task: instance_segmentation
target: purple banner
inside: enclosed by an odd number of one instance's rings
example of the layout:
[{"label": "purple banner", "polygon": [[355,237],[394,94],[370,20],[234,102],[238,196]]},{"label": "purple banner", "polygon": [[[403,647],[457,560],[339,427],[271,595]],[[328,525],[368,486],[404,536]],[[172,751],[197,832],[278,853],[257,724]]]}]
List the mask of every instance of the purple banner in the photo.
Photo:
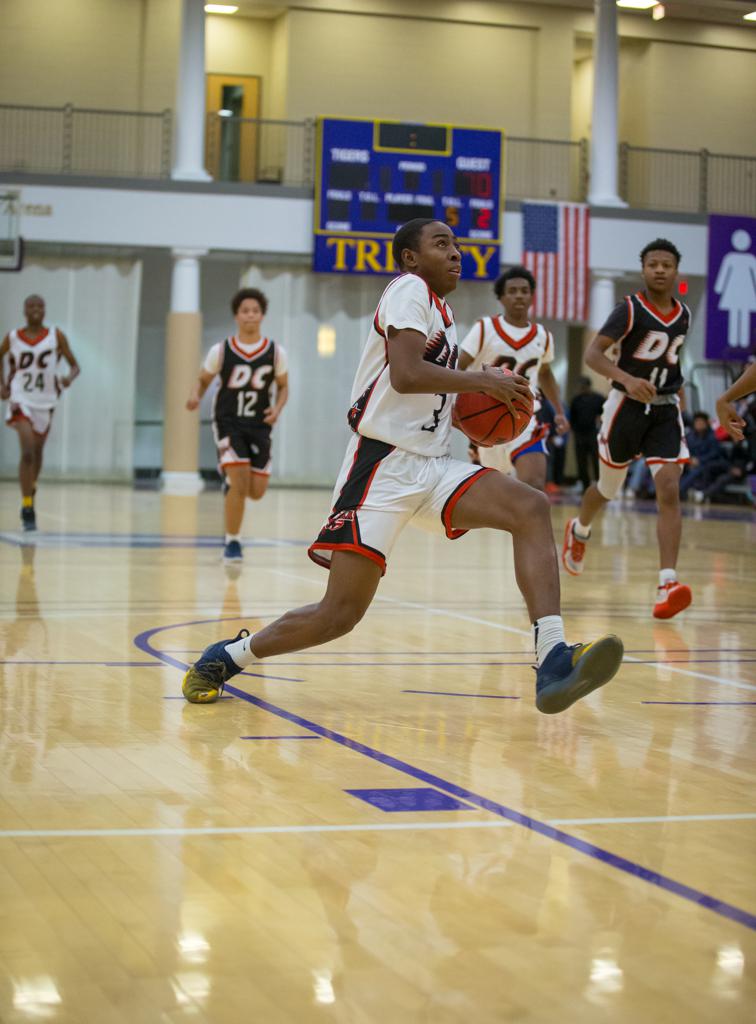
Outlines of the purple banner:
[{"label": "purple banner", "polygon": [[744,361],[756,351],[756,218],[713,215],[709,217],[708,271],[707,284],[707,322],[705,354],[707,359]]}]

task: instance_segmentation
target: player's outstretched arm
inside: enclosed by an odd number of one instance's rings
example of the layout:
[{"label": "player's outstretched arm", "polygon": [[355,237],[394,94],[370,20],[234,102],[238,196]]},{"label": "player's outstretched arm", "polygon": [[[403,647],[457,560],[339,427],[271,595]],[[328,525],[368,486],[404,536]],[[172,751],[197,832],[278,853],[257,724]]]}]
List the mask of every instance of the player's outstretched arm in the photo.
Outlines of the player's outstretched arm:
[{"label": "player's outstretched arm", "polygon": [[752,363],[730,387],[719,398],[716,403],[716,414],[720,423],[735,441],[741,441],[744,437],[745,420],[737,414],[733,403],[756,390],[756,363]]},{"label": "player's outstretched arm", "polygon": [[7,400],[10,396],[10,388],[5,379],[4,368],[5,358],[9,351],[10,345],[9,335],[7,333],[0,344],[0,400]]},{"label": "player's outstretched arm", "polygon": [[65,388],[69,387],[74,380],[80,375],[81,371],[80,367],[73,353],[67,338],[62,331],[57,330],[58,357],[64,358],[68,364],[69,368],[69,373],[64,377],[60,378],[60,384]]},{"label": "player's outstretched arm", "polygon": [[557,434],[562,435],[569,431],[569,423],[564,413],[559,386],[549,364],[541,364],[538,373],[538,386],[555,410],[555,425]]},{"label": "player's outstretched arm", "polygon": [[651,402],[656,395],[656,388],[650,381],[640,378],[634,377],[614,364],[605,354],[610,347],[616,344],[616,340],[606,335],[598,334],[591,340],[585,355],[585,361],[587,366],[602,376],[618,382],[623,386],[629,397],[644,403]]},{"label": "player's outstretched arm", "polygon": [[427,338],[421,332],[410,329],[398,331],[389,327],[387,345],[391,385],[399,394],[435,394],[473,392],[482,391],[511,407],[511,402],[518,396],[529,403],[531,395],[527,379],[518,375],[506,375],[496,368],[486,367],[480,371],[458,371],[437,365],[424,359]]},{"label": "player's outstretched arm", "polygon": [[206,370],[202,369],[186,403],[186,408],[191,411],[196,410],[199,406],[203,396],[213,379],[215,375],[210,373]]}]

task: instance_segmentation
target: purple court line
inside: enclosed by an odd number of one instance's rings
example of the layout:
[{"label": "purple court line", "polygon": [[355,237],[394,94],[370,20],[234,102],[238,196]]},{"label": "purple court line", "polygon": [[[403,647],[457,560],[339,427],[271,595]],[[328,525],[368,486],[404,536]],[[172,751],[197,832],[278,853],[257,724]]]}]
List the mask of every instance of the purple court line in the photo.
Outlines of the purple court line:
[{"label": "purple court line", "polygon": [[320,740],[322,737],[315,735],[300,735],[278,736],[269,735],[271,736],[241,736],[240,739],[245,740]]},{"label": "purple court line", "polygon": [[484,699],[521,700],[519,696],[481,694],[452,692],[444,691],[431,691],[423,690],[408,689],[400,691],[404,693],[438,695],[446,695],[456,697],[463,697]]},{"label": "purple court line", "polygon": [[756,701],[640,701],[641,704],[660,705],[677,705],[700,706],[739,706],[756,705]]},{"label": "purple court line", "polygon": [[[618,870],[680,897],[755,931],[756,927],[756,914],[719,899],[598,846],[462,787],[368,746],[245,692],[230,684],[226,684],[226,690],[248,703],[306,730],[374,760],[383,765],[471,803],[492,814],[510,821]],[[183,672],[188,666],[153,648],[150,643],[151,637],[163,631],[218,620],[201,620],[200,622],[180,623],[152,628],[136,635],[132,641],[139,650],[177,668]]]},{"label": "purple court line", "polygon": [[[526,654],[523,650],[507,651],[498,650],[488,651],[474,651],[466,650],[444,651],[392,651],[395,657],[404,656],[419,657],[424,655],[443,656],[461,655],[470,656],[513,656]],[[380,651],[333,651],[323,652],[311,651],[307,653],[312,657],[357,657],[378,656],[387,654],[385,649]],[[668,648],[661,652],[656,649],[625,649],[626,654],[655,653],[708,653],[722,651],[718,648]],[[186,654],[201,653],[202,649],[178,648],[165,648],[162,653],[173,654]],[[740,648],[730,653],[756,653],[756,648]],[[248,618],[258,618],[251,614]],[[242,621],[236,619],[228,621]]]}]

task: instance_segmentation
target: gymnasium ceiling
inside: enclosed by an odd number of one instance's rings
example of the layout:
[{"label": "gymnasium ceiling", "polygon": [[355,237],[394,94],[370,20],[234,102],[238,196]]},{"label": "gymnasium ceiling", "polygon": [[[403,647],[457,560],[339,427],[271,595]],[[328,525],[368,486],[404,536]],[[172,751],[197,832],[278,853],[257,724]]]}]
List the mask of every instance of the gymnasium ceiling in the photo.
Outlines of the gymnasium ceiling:
[{"label": "gymnasium ceiling", "polygon": [[[756,22],[743,22],[743,15],[756,10],[756,0],[665,0],[666,22],[678,19],[684,19],[713,24],[735,26],[756,32]],[[316,9],[354,10],[360,6],[379,10],[382,4],[356,3],[352,0],[335,0],[331,3],[324,0],[227,0],[239,5],[239,15],[252,17],[275,18],[285,9],[292,7],[309,7]],[[545,7],[570,7],[582,10],[593,10],[593,0],[526,0],[531,4],[535,3]],[[442,9],[463,8],[470,0],[453,0],[442,3],[437,0],[417,0],[417,6],[428,8],[429,15],[438,15]],[[621,14],[651,20],[650,10],[640,11],[622,10]],[[501,6],[509,6],[502,1]]]}]

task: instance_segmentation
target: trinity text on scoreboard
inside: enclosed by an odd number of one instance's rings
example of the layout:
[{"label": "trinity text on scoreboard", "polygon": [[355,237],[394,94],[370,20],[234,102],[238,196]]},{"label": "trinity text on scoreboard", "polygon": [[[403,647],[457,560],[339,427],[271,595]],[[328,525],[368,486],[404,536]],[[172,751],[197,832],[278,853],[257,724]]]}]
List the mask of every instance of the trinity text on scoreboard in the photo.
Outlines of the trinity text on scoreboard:
[{"label": "trinity text on scoreboard", "polygon": [[391,254],[391,239],[397,228],[411,218],[430,217],[448,223],[459,240],[463,256],[463,279],[493,280],[499,273],[501,178],[503,133],[496,130],[398,122],[325,118],[318,121],[318,148],[315,205],[314,270],[333,273],[392,274],[397,272]]}]

